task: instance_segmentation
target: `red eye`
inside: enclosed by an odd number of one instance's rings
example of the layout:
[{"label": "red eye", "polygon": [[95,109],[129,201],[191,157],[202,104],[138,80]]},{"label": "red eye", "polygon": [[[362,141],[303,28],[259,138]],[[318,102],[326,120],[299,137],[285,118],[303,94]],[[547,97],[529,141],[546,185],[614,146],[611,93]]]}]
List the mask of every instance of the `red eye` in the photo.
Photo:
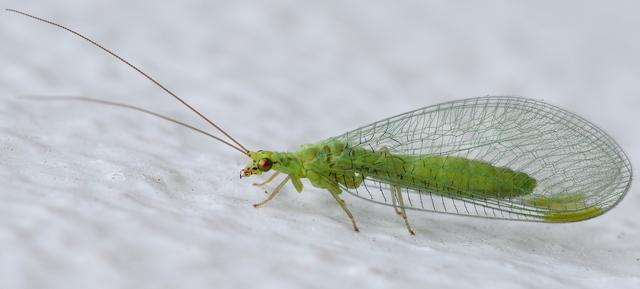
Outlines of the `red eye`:
[{"label": "red eye", "polygon": [[263,158],[258,161],[258,167],[261,171],[265,172],[271,169],[272,165],[272,161],[271,160],[267,158]]}]

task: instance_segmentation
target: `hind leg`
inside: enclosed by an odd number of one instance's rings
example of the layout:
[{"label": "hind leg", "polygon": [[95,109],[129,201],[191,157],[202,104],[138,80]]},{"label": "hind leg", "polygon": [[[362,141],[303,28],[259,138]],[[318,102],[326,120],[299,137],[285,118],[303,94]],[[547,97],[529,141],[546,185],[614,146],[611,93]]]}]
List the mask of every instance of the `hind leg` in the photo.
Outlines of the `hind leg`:
[{"label": "hind leg", "polygon": [[398,210],[395,205],[395,201],[397,200],[399,204],[400,209],[400,213],[399,213],[403,219],[408,230],[410,235],[415,235],[415,234],[410,224],[409,224],[402,196],[400,187],[392,187],[392,190],[393,194],[392,199],[394,199],[394,207],[396,211],[398,214]]},{"label": "hind leg", "polygon": [[391,197],[394,210],[398,215],[402,215],[402,211],[399,208],[397,204],[397,199],[395,191],[395,187],[393,188],[392,189],[392,195]]}]

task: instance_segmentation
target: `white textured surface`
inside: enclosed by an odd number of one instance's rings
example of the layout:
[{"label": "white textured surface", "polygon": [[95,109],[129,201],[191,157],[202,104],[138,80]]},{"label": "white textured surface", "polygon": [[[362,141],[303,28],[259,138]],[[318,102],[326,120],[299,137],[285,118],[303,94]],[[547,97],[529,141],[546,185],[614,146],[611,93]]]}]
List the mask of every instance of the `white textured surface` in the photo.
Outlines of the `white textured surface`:
[{"label": "white textured surface", "polygon": [[[308,185],[300,196],[290,186],[269,205],[257,210],[249,205],[264,198],[263,192],[236,176],[247,160],[221,145],[169,123],[127,111],[80,103],[35,103],[14,99],[21,94],[86,95],[139,105],[196,123],[202,123],[168,96],[119,63],[71,35],[13,14],[1,13],[0,18],[0,288],[301,288],[466,288],[640,288],[640,193],[635,185],[626,199],[610,213],[588,222],[562,225],[534,224],[465,218],[413,212],[409,215],[418,235],[410,237],[391,209],[345,196],[363,231],[355,233],[330,195]],[[633,1],[488,1],[477,2],[373,1],[207,1],[169,4],[131,3],[127,1],[49,1],[25,6],[24,1],[2,1],[3,6],[29,11],[74,27],[122,54],[191,102],[253,149],[288,150],[407,110],[452,99],[485,95],[520,95],[540,98],[584,116],[611,134],[629,154],[635,167],[639,167],[640,140],[636,122],[640,107],[639,6]]]}]

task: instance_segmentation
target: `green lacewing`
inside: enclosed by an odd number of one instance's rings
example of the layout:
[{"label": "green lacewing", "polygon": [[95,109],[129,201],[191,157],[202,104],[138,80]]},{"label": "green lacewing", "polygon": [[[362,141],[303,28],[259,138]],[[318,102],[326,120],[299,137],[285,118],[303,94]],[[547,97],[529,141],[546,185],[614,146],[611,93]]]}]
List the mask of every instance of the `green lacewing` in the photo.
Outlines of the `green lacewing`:
[{"label": "green lacewing", "polygon": [[84,39],[131,67],[179,101],[224,135],[224,139],[180,121],[131,105],[84,97],[48,98],[44,100],[80,100],[132,109],[170,121],[213,138],[249,157],[249,163],[240,173],[240,178],[274,172],[269,178],[256,186],[267,185],[281,175],[285,176],[264,201],[253,205],[258,207],[272,200],[289,181],[299,193],[303,188],[302,180],[306,179],[314,187],[327,190],[351,220],[354,230],[358,230],[354,217],[340,196],[342,192],[379,204],[390,206],[403,220],[410,234],[414,234],[407,217],[407,209],[459,215],[500,219],[557,223],[583,221],[600,215],[617,205],[629,190],[632,178],[632,168],[627,155],[609,135],[585,119],[559,107],[538,100],[516,97],[478,97],[436,104],[385,119],[312,144],[306,144],[291,152],[251,151],[171,91],[132,64],[91,39],[60,24],[19,11],[7,10],[56,26]]}]

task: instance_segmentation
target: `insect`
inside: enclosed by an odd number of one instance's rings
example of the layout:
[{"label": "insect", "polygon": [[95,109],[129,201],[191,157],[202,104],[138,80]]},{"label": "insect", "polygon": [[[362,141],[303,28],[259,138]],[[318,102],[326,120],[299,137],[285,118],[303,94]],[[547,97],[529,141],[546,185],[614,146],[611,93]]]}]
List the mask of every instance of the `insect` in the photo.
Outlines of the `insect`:
[{"label": "insect", "polygon": [[8,10],[62,28],[88,41],[137,71],[183,104],[223,134],[224,139],[174,119],[131,105],[81,97],[62,99],[88,101],[132,109],[170,121],[211,137],[247,156],[250,160],[240,173],[240,178],[273,173],[265,181],[254,185],[265,186],[280,176],[284,176],[264,200],[253,205],[258,208],[270,201],[290,182],[298,193],[303,190],[303,180],[309,181],[312,186],[328,191],[349,218],[355,231],[359,230],[354,217],[341,196],[344,191],[366,200],[392,207],[402,220],[410,234],[414,233],[407,216],[408,209],[460,215],[512,220],[550,222],[576,222],[599,216],[619,203],[630,188],[632,171],[628,157],[614,140],[590,122],[561,108],[536,100],[514,97],[482,97],[458,100],[425,107],[373,123],[315,143],[302,145],[296,151],[284,152],[248,149],[178,96],[132,64],[91,39],[62,25],[20,11]]}]

